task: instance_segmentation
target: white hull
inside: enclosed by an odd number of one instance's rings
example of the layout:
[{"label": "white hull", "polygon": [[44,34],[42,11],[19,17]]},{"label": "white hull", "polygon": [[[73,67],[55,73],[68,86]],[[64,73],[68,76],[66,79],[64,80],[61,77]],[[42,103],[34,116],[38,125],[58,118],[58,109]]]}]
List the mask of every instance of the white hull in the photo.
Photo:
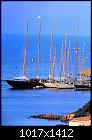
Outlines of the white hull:
[{"label": "white hull", "polygon": [[53,88],[66,89],[71,89],[75,88],[73,84],[69,84],[59,83],[44,83],[45,87],[49,88]]}]

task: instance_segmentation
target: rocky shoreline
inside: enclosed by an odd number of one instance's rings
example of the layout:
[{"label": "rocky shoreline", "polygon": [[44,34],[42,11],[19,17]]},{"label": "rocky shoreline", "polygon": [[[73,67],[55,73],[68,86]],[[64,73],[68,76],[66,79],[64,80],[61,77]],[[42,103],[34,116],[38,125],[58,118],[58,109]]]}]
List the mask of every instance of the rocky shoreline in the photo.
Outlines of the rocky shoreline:
[{"label": "rocky shoreline", "polygon": [[73,119],[74,118],[79,117],[86,116],[90,115],[90,101],[88,101],[83,107],[72,113],[63,115],[59,115],[50,113],[46,114],[41,114],[29,116],[28,119],[33,118],[37,119],[36,118],[42,119],[53,120],[59,120],[63,122],[67,122],[66,123]]},{"label": "rocky shoreline", "polygon": [[36,119],[37,118],[51,120],[59,120],[65,122],[67,122],[73,118],[74,114],[67,114],[63,115],[63,116],[50,113],[49,114],[45,114],[33,115],[27,118],[30,119],[31,117]]}]

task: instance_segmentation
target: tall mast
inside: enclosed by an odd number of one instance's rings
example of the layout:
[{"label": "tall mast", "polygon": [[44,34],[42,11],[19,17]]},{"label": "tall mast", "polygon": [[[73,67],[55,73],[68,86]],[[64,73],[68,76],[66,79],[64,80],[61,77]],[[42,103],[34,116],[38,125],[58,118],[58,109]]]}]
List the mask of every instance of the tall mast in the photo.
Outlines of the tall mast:
[{"label": "tall mast", "polygon": [[38,33],[38,55],[36,68],[36,78],[38,78],[38,68],[40,61],[40,39],[41,27],[41,22],[40,20],[40,25]]},{"label": "tall mast", "polygon": [[27,20],[27,24],[26,27],[27,25],[26,29],[27,27],[26,32],[26,48],[28,48],[28,18]]},{"label": "tall mast", "polygon": [[28,46],[28,21],[27,19],[26,32],[26,47],[24,49],[24,58],[23,71],[23,75],[27,74],[26,73],[26,54]]},{"label": "tall mast", "polygon": [[68,32],[66,32],[65,41],[65,46],[67,46],[68,36]]},{"label": "tall mast", "polygon": [[67,55],[66,46],[66,38],[65,36],[65,40],[63,44],[64,46],[63,45],[64,49],[64,79],[65,81],[67,77],[66,72],[66,59]]},{"label": "tall mast", "polygon": [[37,61],[36,70],[36,77],[38,80],[38,63]]},{"label": "tall mast", "polygon": [[70,76],[70,40],[68,40],[68,73]]},{"label": "tall mast", "polygon": [[[70,49],[69,51],[70,47],[69,49],[70,45],[69,47],[69,41],[68,32],[66,32],[65,40],[65,44],[66,56],[66,79],[69,71],[69,64],[68,66],[69,62],[68,64],[69,60],[69,53]],[[68,45],[68,49],[67,47]]]},{"label": "tall mast", "polygon": [[50,77],[48,78],[52,79],[53,68],[52,61],[52,51],[53,39],[53,20],[52,23],[52,30],[50,36]]},{"label": "tall mast", "polygon": [[40,25],[38,33],[38,62],[40,62],[40,38],[41,26],[41,22],[40,20]]},{"label": "tall mast", "polygon": [[[84,45],[82,51],[82,73],[84,70],[84,51],[85,43],[85,39],[84,41]],[[82,79],[84,79],[84,75],[82,75]]]},{"label": "tall mast", "polygon": [[62,54],[63,44],[62,42],[62,47],[60,51],[60,82],[62,79]]},{"label": "tall mast", "polygon": [[52,78],[54,82],[55,69],[56,61],[56,43],[54,41],[54,56],[53,69]]},{"label": "tall mast", "polygon": [[52,72],[52,33],[51,31],[50,38],[50,77],[49,77],[51,80]]},{"label": "tall mast", "polygon": [[76,33],[76,65],[75,74],[75,78],[77,81],[78,68],[78,28],[77,26]]}]

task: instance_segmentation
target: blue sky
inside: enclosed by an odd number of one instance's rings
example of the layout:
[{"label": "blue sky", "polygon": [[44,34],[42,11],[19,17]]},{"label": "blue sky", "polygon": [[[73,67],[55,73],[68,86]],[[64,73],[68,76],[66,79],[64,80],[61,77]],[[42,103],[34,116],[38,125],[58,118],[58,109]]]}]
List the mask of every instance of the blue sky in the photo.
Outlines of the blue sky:
[{"label": "blue sky", "polygon": [[29,2],[23,1],[19,1],[21,2],[15,1],[10,2],[12,1],[4,2],[3,0],[1,7],[1,25],[2,33],[10,33],[25,34],[26,30],[26,21],[28,17],[29,31],[29,33],[32,34],[37,34],[38,30],[39,23],[37,19],[36,18],[37,16],[41,16],[42,26],[41,34],[50,34],[51,28],[51,23],[53,18],[54,24],[54,34],[63,35],[67,32],[66,31],[71,35],[75,35],[76,28],[77,24],[79,28],[79,35],[85,35],[90,36],[91,34],[91,2],[83,1],[61,1],[53,1],[49,2],[43,1],[32,1],[34,2],[28,1]]}]

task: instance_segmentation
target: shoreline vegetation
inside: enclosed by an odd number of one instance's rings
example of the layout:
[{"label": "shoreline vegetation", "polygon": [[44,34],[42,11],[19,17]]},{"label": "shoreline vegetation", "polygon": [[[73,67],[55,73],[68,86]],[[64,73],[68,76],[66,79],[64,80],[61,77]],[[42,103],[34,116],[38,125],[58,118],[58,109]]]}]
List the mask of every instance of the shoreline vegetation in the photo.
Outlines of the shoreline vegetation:
[{"label": "shoreline vegetation", "polygon": [[88,101],[83,107],[78,109],[77,111],[67,114],[63,115],[64,116],[60,115],[52,114],[53,113],[45,114],[33,115],[28,117],[29,120],[31,117],[36,119],[37,118],[51,120],[59,120],[66,123],[73,119],[74,118],[78,117],[76,118],[80,117],[89,116],[91,116],[90,107],[90,101]]}]

